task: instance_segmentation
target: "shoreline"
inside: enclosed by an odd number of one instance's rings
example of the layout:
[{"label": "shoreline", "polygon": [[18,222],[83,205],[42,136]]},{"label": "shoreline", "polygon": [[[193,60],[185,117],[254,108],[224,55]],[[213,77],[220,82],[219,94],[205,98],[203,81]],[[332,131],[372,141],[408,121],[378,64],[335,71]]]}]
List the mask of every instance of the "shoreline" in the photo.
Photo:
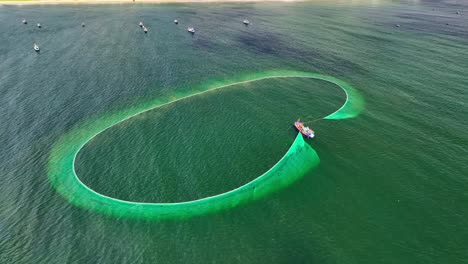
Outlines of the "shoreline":
[{"label": "shoreline", "polygon": [[5,5],[15,6],[22,5],[69,5],[92,4],[151,4],[179,3],[245,3],[252,2],[250,3],[265,2],[303,2],[307,0],[134,0],[136,1],[130,0],[41,0],[19,1],[14,0],[10,1],[4,1],[0,0],[0,6]]}]

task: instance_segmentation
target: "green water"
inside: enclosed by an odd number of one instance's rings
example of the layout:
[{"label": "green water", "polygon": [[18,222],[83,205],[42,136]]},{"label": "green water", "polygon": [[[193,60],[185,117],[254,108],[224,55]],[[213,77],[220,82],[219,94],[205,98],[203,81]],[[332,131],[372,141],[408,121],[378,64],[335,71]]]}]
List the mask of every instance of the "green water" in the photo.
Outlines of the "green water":
[{"label": "green water", "polygon": [[[210,196],[231,190],[252,180],[267,170],[281,158],[293,142],[296,132],[290,124],[299,116],[310,116],[309,121],[334,111],[341,103],[338,96],[326,96],[330,91],[343,96],[339,89],[330,84],[314,80],[267,80],[231,88],[227,91],[219,91],[199,96],[142,114],[101,134],[84,147],[77,158],[77,173],[84,182],[100,193],[130,201],[155,202],[182,202]],[[131,163],[115,162],[116,156],[109,153],[101,144],[113,145],[114,150],[135,161]],[[317,96],[328,98],[312,106],[308,103]],[[143,181],[135,181],[124,175],[136,175]],[[313,83],[318,84],[322,89],[318,91],[310,87]],[[112,177],[94,177],[112,173]],[[288,92],[282,88],[286,86],[291,86]],[[135,144],[143,147],[137,149],[133,148]],[[154,157],[147,162],[144,157]],[[107,157],[96,162],[102,155]],[[151,185],[157,188],[144,188]],[[278,121],[284,125],[278,126]],[[114,135],[109,138],[108,133]]]},{"label": "green water", "polygon": [[[468,29],[467,6],[439,1],[417,3],[377,2],[356,5],[343,1],[339,4],[308,3],[70,6],[0,7],[0,118],[0,263],[466,263],[468,258],[467,197],[467,108]],[[316,131],[317,138],[308,142],[318,153],[322,163],[295,184],[264,199],[226,211],[180,221],[150,221],[112,217],[75,207],[54,190],[47,179],[47,164],[52,147],[63,135],[85,123],[109,112],[127,109],[152,99],[190,91],[206,81],[227,79],[244,74],[277,70],[317,72],[340,78],[359,90],[366,102],[366,109],[358,118],[346,120],[321,120],[310,124]],[[224,192],[246,183],[263,173],[283,156],[296,136],[290,124],[298,117],[311,120],[333,112],[344,102],[345,95],[339,88],[323,81],[303,79],[261,80],[205,94],[144,113],[116,126],[93,139],[78,155],[75,169],[84,183],[103,194],[122,199],[146,202],[175,202],[201,198]],[[142,19],[150,30],[145,36],[137,25]],[[41,54],[35,54],[31,48],[34,41],[41,46]],[[190,24],[198,32],[192,37],[184,30]],[[253,23],[248,28],[240,23],[245,17]],[[24,17],[30,22],[27,27],[20,23]],[[181,20],[178,26],[171,23],[174,18]],[[39,30],[33,26],[38,22],[44,26]]]}]

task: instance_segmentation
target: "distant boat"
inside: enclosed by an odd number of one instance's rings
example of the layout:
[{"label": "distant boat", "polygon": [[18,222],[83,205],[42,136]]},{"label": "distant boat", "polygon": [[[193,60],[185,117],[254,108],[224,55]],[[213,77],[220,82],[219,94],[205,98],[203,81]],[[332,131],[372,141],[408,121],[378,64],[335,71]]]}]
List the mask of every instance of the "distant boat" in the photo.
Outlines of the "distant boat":
[{"label": "distant boat", "polygon": [[139,22],[139,26],[143,28],[144,26],[143,22]]},{"label": "distant boat", "polygon": [[311,129],[308,127],[304,126],[304,124],[298,119],[294,124],[294,125],[299,132],[304,136],[307,138],[314,138],[315,136],[315,132]]},{"label": "distant boat", "polygon": [[147,33],[148,31],[149,30],[145,27],[143,27],[144,33]]},{"label": "distant boat", "polygon": [[394,25],[397,27],[400,27],[400,25],[398,24]]},{"label": "distant boat", "polygon": [[23,24],[27,24],[28,23],[26,19],[23,19],[22,22]]},{"label": "distant boat", "polygon": [[36,52],[39,52],[40,50],[39,46],[38,46],[35,42],[33,47]]},{"label": "distant boat", "polygon": [[81,27],[85,27],[85,23],[83,23],[85,22],[81,23]]},{"label": "distant boat", "polygon": [[176,24],[178,24],[179,23],[177,19],[175,19],[174,22]]},{"label": "distant boat", "polygon": [[38,28],[41,28],[41,24],[39,22],[37,25]]},{"label": "distant boat", "polygon": [[249,20],[243,20],[243,24],[245,25],[249,25],[250,24]]},{"label": "distant boat", "polygon": [[195,29],[192,27],[188,27],[187,30],[189,32],[192,34],[196,33],[195,32]]}]

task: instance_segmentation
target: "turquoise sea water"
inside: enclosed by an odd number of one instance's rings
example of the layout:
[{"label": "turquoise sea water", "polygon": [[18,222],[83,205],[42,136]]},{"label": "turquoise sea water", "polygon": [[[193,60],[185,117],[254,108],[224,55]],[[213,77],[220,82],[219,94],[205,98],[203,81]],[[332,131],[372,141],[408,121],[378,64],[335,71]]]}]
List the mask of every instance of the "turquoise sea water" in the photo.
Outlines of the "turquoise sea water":
[{"label": "turquoise sea water", "polygon": [[[468,6],[460,1],[360,1],[342,1],[338,3],[281,3],[41,6],[0,6],[0,250],[0,263],[466,263],[468,258],[467,197],[468,100],[466,71],[468,64]],[[343,79],[361,92],[366,102],[366,109],[358,118],[338,121],[322,120],[310,124],[318,136],[310,142],[321,158],[320,166],[294,185],[265,199],[232,210],[182,221],[150,221],[114,218],[74,207],[52,188],[47,179],[47,162],[52,146],[62,135],[90,119],[158,97],[189,90],[204,82],[271,70],[292,70],[323,73]],[[284,154],[296,136],[291,124],[298,116],[311,121],[333,111],[342,104],[345,95],[339,88],[319,80],[285,79],[245,84],[191,98],[141,115],[122,123],[92,140],[77,157],[76,169],[84,183],[103,194],[132,201],[171,202],[207,197],[240,186],[266,171]],[[142,20],[150,30],[146,36],[138,26]],[[184,30],[190,25],[198,31],[193,37]],[[34,42],[41,46],[40,55],[31,50]],[[253,23],[247,28],[240,22],[247,18]],[[29,25],[20,24],[23,18],[28,19]],[[179,25],[171,23],[177,17]]]}]

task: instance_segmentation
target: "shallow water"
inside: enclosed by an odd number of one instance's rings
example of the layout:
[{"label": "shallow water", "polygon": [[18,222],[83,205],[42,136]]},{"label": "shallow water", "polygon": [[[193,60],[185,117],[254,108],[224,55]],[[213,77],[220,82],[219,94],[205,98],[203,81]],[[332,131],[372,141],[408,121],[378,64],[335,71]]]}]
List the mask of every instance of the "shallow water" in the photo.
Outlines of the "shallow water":
[{"label": "shallow water", "polygon": [[[387,263],[465,263],[468,258],[467,197],[468,100],[466,70],[468,66],[468,6],[441,1],[411,2],[362,2],[342,1],[338,4],[312,3],[46,6],[0,7],[0,190],[0,263]],[[279,69],[319,72],[342,79],[358,89],[366,100],[366,109],[357,119],[313,122],[318,137],[310,143],[321,157],[321,164],[295,185],[268,198],[233,210],[182,221],[150,221],[119,219],[75,208],[54,191],[47,179],[47,160],[52,146],[60,136],[89,119],[113,110],[123,109],[149,99],[191,89],[206,81],[234,77],[240,74]],[[110,196],[137,201],[158,202],[183,201],[217,194],[245,183],[264,172],[282,156],[296,135],[289,125],[298,117],[312,120],[334,111],[345,100],[342,90],[318,80],[295,79],[291,80],[268,80],[237,86],[196,97],[135,117],[103,133],[86,146],[77,158],[76,169],[82,180],[94,189]],[[184,30],[190,25],[198,29],[193,38]],[[145,35],[137,25],[142,20],[150,31]],[[39,55],[32,48],[34,41],[42,47]],[[246,18],[253,23],[247,28],[240,22]],[[20,24],[23,18],[28,19],[29,25]],[[179,18],[179,26],[172,23],[174,18]]]}]

